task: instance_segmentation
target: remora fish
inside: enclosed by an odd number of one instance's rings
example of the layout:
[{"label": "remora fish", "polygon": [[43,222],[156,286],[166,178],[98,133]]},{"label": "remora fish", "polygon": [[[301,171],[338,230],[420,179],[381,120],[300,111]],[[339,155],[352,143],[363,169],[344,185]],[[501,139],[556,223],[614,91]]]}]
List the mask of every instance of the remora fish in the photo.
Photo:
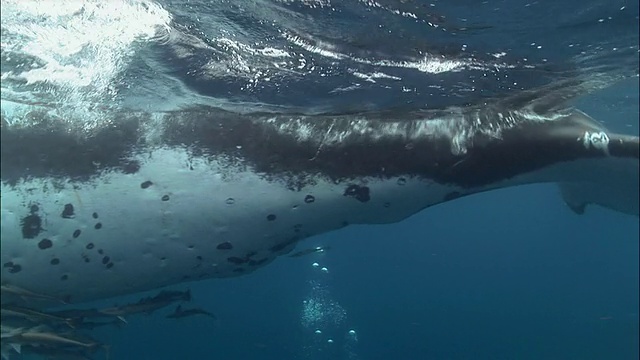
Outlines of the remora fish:
[{"label": "remora fish", "polygon": [[190,316],[201,315],[207,316],[213,319],[217,319],[217,317],[212,313],[202,309],[196,308],[187,309],[183,309],[181,305],[178,305],[174,311],[174,312],[166,316],[168,318],[181,318]]},{"label": "remora fish", "polygon": [[59,299],[55,297],[49,296],[45,294],[41,294],[35,293],[20,287],[14,286],[10,284],[4,284],[0,286],[1,292],[3,296],[18,296],[24,299],[35,299],[53,301],[57,301],[66,304],[67,302],[63,299]]},{"label": "remora fish", "polygon": [[70,318],[65,318],[43,312],[33,309],[10,305],[3,305],[0,312],[4,321],[5,316],[6,318],[13,317],[26,319],[35,323],[58,323],[65,324],[69,327],[74,328],[77,320]]},{"label": "remora fish", "polygon": [[299,257],[315,253],[324,252],[330,249],[330,247],[326,246],[322,247],[318,247],[307,249],[302,250],[289,255],[289,257]]},{"label": "remora fish", "polygon": [[79,347],[81,348],[96,349],[103,345],[96,342],[84,342],[53,333],[33,331],[26,331],[7,339],[11,343],[26,345],[24,344],[36,346],[46,344],[55,345],[66,345]]},{"label": "remora fish", "polygon": [[85,320],[83,319],[100,318],[112,318],[113,316],[101,313],[98,309],[93,308],[91,309],[69,309],[54,311],[50,311],[46,313],[59,317],[79,319]]},{"label": "remora fish", "polygon": [[524,184],[548,182],[558,183],[570,208],[579,213],[591,202],[622,213],[638,215],[639,138],[610,132],[583,112],[553,100],[568,97],[540,93],[493,103],[439,111],[390,112],[336,115],[238,114],[211,108],[197,108],[159,114],[122,113],[105,120],[103,127],[84,132],[71,121],[46,121],[22,124],[7,122],[1,129],[1,281],[39,293],[78,302],[149,290],[196,279],[236,276],[249,273],[290,252],[299,240],[353,224],[396,222],[430,206],[480,192]]},{"label": "remora fish", "polygon": [[157,310],[165,307],[175,302],[182,301],[191,301],[191,295],[189,290],[184,292],[176,291],[161,291],[157,296],[144,298],[136,303],[99,310],[100,313],[113,316],[123,316],[141,313],[150,314]]}]

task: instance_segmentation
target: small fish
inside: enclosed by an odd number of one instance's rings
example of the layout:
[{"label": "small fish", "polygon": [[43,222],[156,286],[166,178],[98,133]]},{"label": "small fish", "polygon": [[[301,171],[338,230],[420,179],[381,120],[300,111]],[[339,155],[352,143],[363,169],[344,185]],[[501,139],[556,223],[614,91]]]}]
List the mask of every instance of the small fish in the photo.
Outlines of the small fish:
[{"label": "small fish", "polygon": [[9,355],[13,352],[18,353],[16,354],[21,354],[21,346],[20,344],[8,343],[2,343],[0,347],[0,352],[3,360],[9,360],[13,358]]},{"label": "small fish", "polygon": [[168,318],[180,318],[197,315],[202,315],[210,317],[214,320],[218,318],[213,314],[205,310],[197,308],[187,309],[182,309],[181,305],[178,305],[173,313],[166,316]]},{"label": "small fish", "polygon": [[[49,314],[57,316],[71,318],[75,320],[74,324],[77,328],[81,328],[88,323],[92,323],[85,320],[89,319],[107,319],[118,318],[112,323],[117,326],[116,322],[127,324],[126,320],[123,316],[119,315],[115,315],[104,313],[97,309],[93,308],[91,309],[67,309],[53,312],[49,312]],[[110,324],[112,322],[103,322],[106,324]]]},{"label": "small fish", "polygon": [[184,292],[178,291],[161,291],[157,296],[144,298],[136,303],[99,310],[100,313],[115,316],[123,316],[141,313],[150,314],[157,310],[165,307],[175,302],[182,301],[191,301],[191,294],[189,290]]},{"label": "small fish", "polygon": [[55,311],[48,312],[49,314],[61,317],[72,318],[89,318],[104,317],[108,317],[101,313],[97,309],[94,308],[90,309],[67,309]]},{"label": "small fish", "polygon": [[99,310],[102,314],[120,317],[142,313],[151,314],[155,311],[164,307],[168,306],[172,302],[160,302],[156,303],[148,302],[142,303],[128,304],[120,306],[116,306]]},{"label": "small fish", "polygon": [[289,257],[299,257],[307,255],[314,253],[317,253],[326,251],[330,249],[330,247],[329,246],[319,247],[321,246],[313,248],[312,248],[299,251],[293,254],[289,255]]},{"label": "small fish", "polygon": [[0,309],[0,313],[2,317],[14,317],[26,319],[35,323],[47,322],[54,323],[62,323],[66,324],[73,329],[76,319],[70,318],[65,318],[43,312],[33,309],[25,307],[21,307],[12,305],[5,305]]},{"label": "small fish", "polygon": [[80,322],[76,324],[76,329],[79,329],[92,330],[99,327],[105,326],[112,325],[116,326],[120,328],[126,321],[120,317],[118,317],[118,318],[111,321],[86,321]]},{"label": "small fish", "polygon": [[59,346],[67,345],[90,349],[95,349],[103,345],[97,342],[84,342],[50,332],[41,332],[29,330],[12,337],[8,338],[10,343],[25,345],[26,344],[34,346],[42,346],[47,344]]},{"label": "small fish", "polygon": [[54,301],[59,302],[66,304],[69,302],[64,299],[61,299],[56,297],[43,294],[36,293],[23,288],[12,285],[6,283],[1,285],[0,286],[0,290],[3,295],[13,295],[18,296],[25,300],[29,298]]},{"label": "small fish", "polygon": [[[48,344],[26,345],[23,349],[23,353],[39,355],[48,360],[90,360],[94,359],[88,355],[93,353],[100,348],[104,349],[106,355],[105,359],[109,359],[110,346],[103,344],[98,344],[97,342],[93,341],[96,345],[88,348],[86,347],[75,347],[68,345]],[[81,342],[88,343],[85,340]]]},{"label": "small fish", "polygon": [[191,295],[190,290],[183,291],[163,290],[155,296],[149,299],[153,301],[158,301],[162,300],[167,301],[191,301]]},{"label": "small fish", "polygon": [[7,326],[6,325],[2,325],[0,326],[1,330],[1,334],[0,337],[1,339],[13,337],[18,335],[26,330],[24,327],[19,327],[19,328]]}]

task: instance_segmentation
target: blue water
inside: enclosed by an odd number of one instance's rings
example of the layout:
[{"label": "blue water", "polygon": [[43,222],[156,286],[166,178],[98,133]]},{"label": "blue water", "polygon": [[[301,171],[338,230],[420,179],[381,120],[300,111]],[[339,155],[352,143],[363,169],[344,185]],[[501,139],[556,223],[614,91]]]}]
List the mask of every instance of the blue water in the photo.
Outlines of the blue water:
[{"label": "blue water", "polygon": [[[476,103],[567,80],[585,83],[575,104],[614,131],[638,135],[638,2],[628,1],[305,1],[121,1],[132,8],[104,10],[93,0],[49,8],[51,2],[31,2],[39,10],[19,8],[25,3],[3,0],[2,101],[14,104],[54,104],[59,111],[89,128],[114,107],[155,112],[202,104],[237,110],[332,112],[384,109],[433,108]],[[111,345],[111,359],[638,359],[639,355],[639,219],[591,206],[581,217],[568,210],[553,185],[535,185],[475,195],[433,207],[397,224],[354,226],[305,240],[298,248],[329,245],[332,250],[299,258],[284,258],[248,276],[188,284],[198,305],[216,314],[219,320],[189,318],[174,322],[159,315],[131,319],[123,329],[99,329],[95,336]],[[77,35],[95,27],[95,32],[86,40]],[[311,302],[319,306],[314,312],[308,308]]]}]

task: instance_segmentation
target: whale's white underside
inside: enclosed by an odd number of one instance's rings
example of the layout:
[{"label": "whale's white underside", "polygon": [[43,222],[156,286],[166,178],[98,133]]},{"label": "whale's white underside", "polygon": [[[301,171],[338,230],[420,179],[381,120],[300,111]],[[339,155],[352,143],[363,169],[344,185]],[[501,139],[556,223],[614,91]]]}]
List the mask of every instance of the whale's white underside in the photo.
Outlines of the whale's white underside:
[{"label": "whale's white underside", "polygon": [[[137,157],[142,166],[136,174],[105,173],[87,183],[65,183],[52,179],[36,179],[24,181],[13,187],[2,184],[2,264],[9,262],[20,264],[21,270],[6,277],[28,289],[55,296],[70,296],[74,301],[97,298],[150,289],[190,279],[240,275],[272,261],[277,255],[293,248],[294,241],[278,252],[269,249],[297,235],[301,238],[340,228],[346,224],[394,222],[420,210],[427,204],[441,202],[446,194],[459,189],[409,178],[375,179],[359,179],[356,183],[369,187],[372,197],[367,203],[342,194],[346,185],[332,183],[319,177],[314,185],[295,191],[277,181],[269,181],[245,168],[232,171],[212,161],[191,157],[185,149],[161,148]],[[20,221],[34,204],[39,208],[38,213],[42,219],[42,232],[32,239],[23,239]],[[250,258],[261,264],[251,266],[229,262],[228,257],[243,258],[252,252]],[[61,214],[65,204],[74,204],[74,218],[63,218]],[[40,249],[37,243],[44,238],[52,240],[51,248]],[[225,241],[233,245],[232,249],[221,250],[216,247]],[[103,262],[105,255],[113,265],[108,270]],[[152,185],[143,190],[141,183],[151,181]],[[312,195],[314,202],[305,202],[306,195]],[[57,265],[50,264],[53,258],[60,259]],[[275,215],[275,220],[268,220],[269,215]],[[99,222],[102,228],[94,229]]]}]

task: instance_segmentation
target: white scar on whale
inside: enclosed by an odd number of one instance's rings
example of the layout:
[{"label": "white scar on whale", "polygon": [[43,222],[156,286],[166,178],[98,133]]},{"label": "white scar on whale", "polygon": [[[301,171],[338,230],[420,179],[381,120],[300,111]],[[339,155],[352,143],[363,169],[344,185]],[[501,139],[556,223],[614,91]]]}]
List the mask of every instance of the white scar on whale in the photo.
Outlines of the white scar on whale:
[{"label": "white scar on whale", "polygon": [[[512,110],[497,107],[460,109],[455,111],[312,116],[261,114],[236,114],[205,108],[155,115],[125,114],[98,133],[84,134],[45,124],[2,124],[1,283],[75,303],[140,292],[183,282],[248,274],[292,250],[300,240],[354,224],[394,223],[428,207],[479,192],[532,183],[558,183],[566,203],[578,214],[590,203],[638,216],[638,138],[611,133],[585,114],[573,108],[537,108],[528,103]],[[17,301],[4,295],[2,301]]]}]

